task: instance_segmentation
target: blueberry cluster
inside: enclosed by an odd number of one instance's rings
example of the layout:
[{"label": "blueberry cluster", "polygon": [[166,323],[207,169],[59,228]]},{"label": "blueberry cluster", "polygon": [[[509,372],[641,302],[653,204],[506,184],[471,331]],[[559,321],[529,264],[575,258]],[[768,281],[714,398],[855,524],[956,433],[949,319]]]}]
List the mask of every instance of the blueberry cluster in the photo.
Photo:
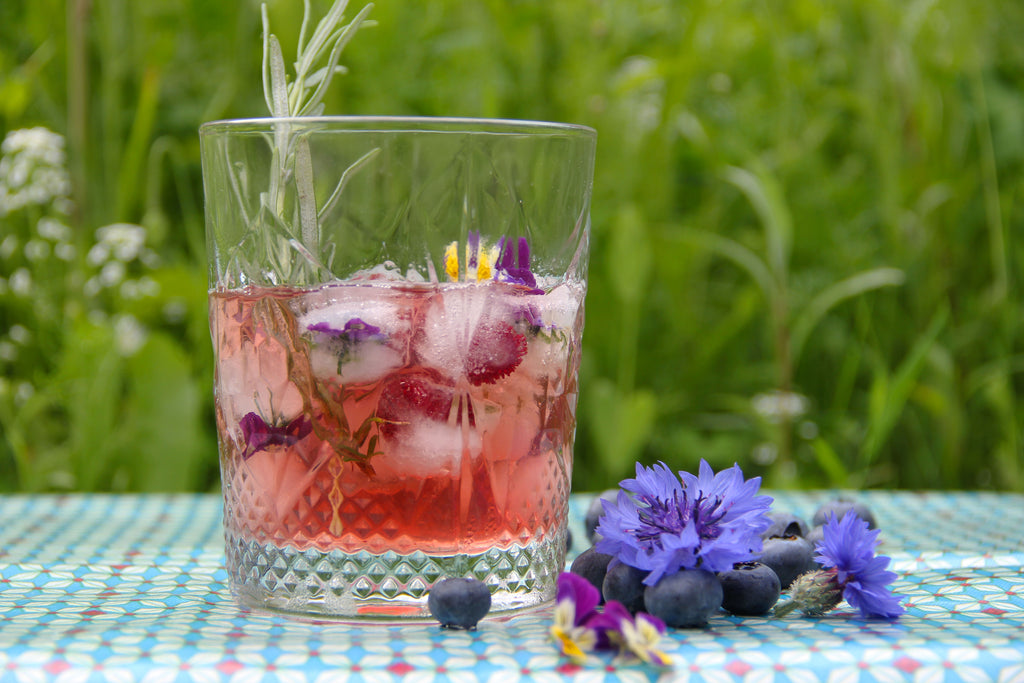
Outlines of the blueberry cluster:
[{"label": "blueberry cluster", "polygon": [[[766,514],[771,524],[761,533],[762,551],[754,560],[735,563],[731,569],[713,572],[698,568],[685,568],[664,576],[651,586],[644,583],[650,573],[619,561],[592,545],[573,560],[570,571],[585,579],[599,591],[602,602],[618,602],[633,614],[646,613],[661,619],[666,625],[677,628],[704,627],[711,616],[721,610],[737,616],[763,616],[771,612],[782,594],[792,586],[798,577],[822,568],[815,560],[815,549],[822,537],[822,526],[831,518],[839,519],[851,511],[873,530],[877,525],[874,515],[863,502],[837,499],[825,502],[815,511],[810,525],[800,517],[787,511],[771,511]],[[449,578],[438,583],[428,595],[428,609],[443,628],[472,630],[490,610],[491,596],[487,586],[478,580],[469,578]],[[585,516],[584,525],[588,540],[594,545],[599,539],[598,527],[604,510],[601,500],[614,501],[618,489],[604,492],[593,501]],[[571,535],[566,546],[571,546]]]},{"label": "blueberry cluster", "polygon": [[[837,499],[825,502],[816,510],[810,525],[800,517],[787,511],[772,511],[767,513],[771,525],[761,533],[763,544],[761,554],[751,561],[735,563],[731,570],[712,572],[697,568],[685,568],[664,577],[653,585],[645,585],[644,580],[649,573],[614,560],[612,555],[599,552],[594,546],[586,550],[573,561],[570,571],[586,579],[599,590],[605,601],[617,600],[634,613],[644,611],[659,618],[672,627],[703,627],[720,608],[736,616],[760,616],[769,614],[783,594],[799,576],[822,568],[815,560],[815,549],[822,536],[821,527],[830,517],[841,518],[851,510],[873,529],[877,524],[870,510],[862,502]],[[614,500],[619,490],[609,490],[595,498],[585,517],[584,524],[588,539],[594,544],[601,538],[597,531],[604,509],[601,500]]]}]

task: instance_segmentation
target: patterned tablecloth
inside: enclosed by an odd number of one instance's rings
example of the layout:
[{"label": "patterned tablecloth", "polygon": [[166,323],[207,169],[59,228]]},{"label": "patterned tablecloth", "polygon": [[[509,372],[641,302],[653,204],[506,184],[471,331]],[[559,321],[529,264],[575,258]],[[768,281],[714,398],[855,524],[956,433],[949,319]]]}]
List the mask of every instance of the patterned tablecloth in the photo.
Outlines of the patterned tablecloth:
[{"label": "patterned tablecloth", "polygon": [[[723,683],[731,681],[971,681],[1024,682],[1024,496],[971,493],[870,493],[860,496],[873,508],[883,533],[883,548],[899,575],[893,589],[906,597],[907,614],[895,622],[860,620],[845,604],[825,618],[735,618],[722,613],[706,629],[670,631],[665,648],[675,662],[670,672],[597,654],[581,668],[560,657],[547,638],[551,607],[503,620],[484,621],[476,632],[443,632],[435,625],[377,626],[303,622],[243,611],[232,602],[224,573],[219,498],[202,495],[142,496],[15,496],[0,498],[0,683],[115,681],[285,682],[420,680],[489,681],[542,680],[615,681],[681,680]],[[776,493],[776,507],[808,516],[827,493]],[[581,520],[591,497],[574,495],[572,526],[578,550],[584,537]]]}]

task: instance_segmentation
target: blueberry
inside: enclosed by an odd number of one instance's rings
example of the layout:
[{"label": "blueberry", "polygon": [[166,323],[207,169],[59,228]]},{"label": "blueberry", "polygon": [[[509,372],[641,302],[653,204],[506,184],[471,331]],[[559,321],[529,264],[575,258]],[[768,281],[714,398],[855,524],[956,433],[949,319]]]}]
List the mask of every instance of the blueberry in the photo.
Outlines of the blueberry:
[{"label": "blueberry", "polygon": [[796,578],[807,570],[813,558],[813,550],[811,545],[803,538],[796,536],[770,538],[764,541],[762,554],[759,561],[772,569],[777,575],[783,590],[787,589]]},{"label": "blueberry", "polygon": [[570,528],[566,528],[566,551],[567,553],[571,550],[573,542],[573,536]]},{"label": "blueberry", "polygon": [[432,616],[441,623],[442,628],[471,630],[475,629],[478,621],[489,612],[491,605],[491,594],[485,583],[473,578],[447,578],[436,584],[429,592],[427,604]]},{"label": "blueberry", "polygon": [[598,496],[594,498],[586,513],[584,522],[587,538],[592,543],[596,542],[596,529],[600,520],[604,513],[604,509],[601,500],[607,500],[614,503],[617,499],[619,489],[610,489],[603,492]]},{"label": "blueberry", "polygon": [[769,567],[759,562],[736,563],[731,571],[721,572],[718,576],[722,586],[723,595],[722,606],[725,610],[733,614],[743,616],[759,616],[767,614],[777,602],[781,591],[781,585],[777,574]]},{"label": "blueberry", "polygon": [[598,552],[595,548],[591,547],[575,558],[570,567],[570,571],[588,580],[601,593],[609,562],[614,556]]},{"label": "blueberry", "polygon": [[645,589],[644,600],[646,611],[650,614],[659,618],[667,625],[675,628],[702,627],[706,625],[709,617],[721,607],[723,598],[722,586],[716,574],[699,569],[683,569],[675,573],[661,578],[658,583]]},{"label": "blueberry", "polygon": [[838,519],[842,519],[846,512],[851,510],[859,517],[868,523],[869,528],[873,529],[877,527],[876,521],[874,516],[868,507],[862,502],[845,499],[838,499],[825,502],[818,508],[813,517],[812,523],[816,526],[823,525],[829,516],[834,516]]},{"label": "blueberry", "polygon": [[813,549],[819,542],[823,541],[823,526],[815,526],[805,535],[805,539],[810,543]]},{"label": "blueberry", "polygon": [[634,568],[621,562],[607,571],[602,586],[602,594],[605,601],[618,601],[633,614],[644,610],[644,591],[646,587],[642,582],[650,572]]},{"label": "blueberry", "polygon": [[773,512],[766,514],[771,521],[771,526],[761,534],[761,538],[765,539],[773,537],[796,536],[804,537],[808,532],[808,525],[803,519],[789,512]]}]

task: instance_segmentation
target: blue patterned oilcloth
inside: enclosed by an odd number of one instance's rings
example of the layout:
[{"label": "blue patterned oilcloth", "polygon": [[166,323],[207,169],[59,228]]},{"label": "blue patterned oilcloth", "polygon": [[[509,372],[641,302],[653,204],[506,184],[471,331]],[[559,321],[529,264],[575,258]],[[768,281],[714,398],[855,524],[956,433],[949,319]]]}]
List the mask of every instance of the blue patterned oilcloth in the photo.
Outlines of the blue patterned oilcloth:
[{"label": "blue patterned oilcloth", "polygon": [[[219,498],[208,495],[114,495],[10,496],[0,498],[0,683],[181,682],[222,683],[326,683],[336,681],[650,681],[887,683],[896,681],[1024,683],[1024,496],[1010,494],[873,492],[857,494],[872,507],[882,531],[882,553],[890,555],[899,577],[892,589],[905,597],[906,614],[896,622],[862,620],[845,604],[824,618],[738,618],[721,613],[703,630],[671,630],[664,645],[675,666],[667,671],[595,653],[582,668],[559,656],[547,637],[552,608],[482,623],[476,632],[443,632],[435,625],[385,626],[306,622],[244,611],[234,604],[225,582]],[[819,502],[837,492],[775,493],[775,507],[809,517]],[[577,550],[583,547],[582,517],[592,497],[574,495],[571,522]]]}]

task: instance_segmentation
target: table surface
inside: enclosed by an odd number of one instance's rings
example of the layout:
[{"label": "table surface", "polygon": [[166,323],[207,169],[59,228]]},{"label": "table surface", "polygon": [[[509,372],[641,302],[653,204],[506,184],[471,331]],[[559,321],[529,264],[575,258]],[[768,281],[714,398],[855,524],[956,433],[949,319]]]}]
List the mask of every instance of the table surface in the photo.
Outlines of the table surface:
[{"label": "table surface", "polygon": [[[893,558],[894,590],[905,597],[906,614],[897,621],[861,620],[845,603],[825,617],[737,618],[723,613],[711,619],[708,628],[670,631],[664,646],[674,663],[670,671],[594,653],[581,668],[560,657],[547,636],[551,607],[515,617],[483,621],[476,632],[447,632],[434,625],[391,626],[301,622],[240,609],[232,602],[223,568],[220,498],[210,495],[89,495],[0,497],[0,683],[173,681],[304,682],[414,680],[497,681],[534,680],[623,681],[682,680],[724,683],[731,681],[972,681],[1024,682],[1024,496],[1014,494],[869,492],[858,495],[873,508],[883,533],[881,551]],[[810,517],[818,503],[838,492],[774,492],[775,508]],[[592,497],[573,495],[571,523],[578,551],[584,538],[581,519]]]}]

